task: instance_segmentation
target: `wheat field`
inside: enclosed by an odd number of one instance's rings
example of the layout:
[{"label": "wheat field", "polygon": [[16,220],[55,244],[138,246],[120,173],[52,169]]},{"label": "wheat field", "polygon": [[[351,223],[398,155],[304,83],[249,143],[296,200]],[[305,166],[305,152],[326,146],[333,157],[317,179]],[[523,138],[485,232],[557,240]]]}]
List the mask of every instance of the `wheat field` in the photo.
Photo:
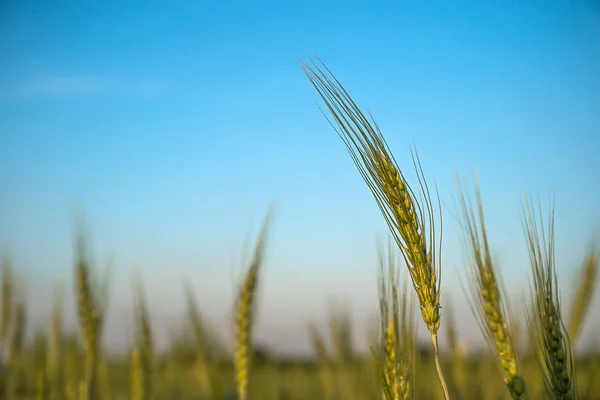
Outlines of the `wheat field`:
[{"label": "wheat field", "polygon": [[[577,353],[573,352],[589,314],[598,279],[598,252],[590,245],[584,259],[572,261],[582,267],[576,272],[579,287],[565,309],[560,300],[554,253],[554,206],[542,207],[542,202],[527,194],[523,199],[522,235],[530,254],[529,278],[530,286],[524,310],[511,306],[500,269],[493,261],[484,215],[485,196],[476,185],[458,185],[464,246],[468,256],[464,261],[465,293],[488,348],[484,351],[466,351],[456,333],[456,320],[443,299],[441,230],[443,217],[434,185],[428,184],[416,150],[412,160],[419,179],[408,183],[375,120],[363,113],[333,74],[317,59],[299,64],[325,105],[322,110],[347,149],[352,160],[372,194],[389,228],[389,243],[379,248],[379,323],[367,330],[373,332],[368,353],[351,348],[349,316],[339,313],[331,316],[327,333],[308,325],[306,331],[313,345],[314,357],[290,359],[254,347],[253,332],[262,274],[261,264],[268,249],[270,211],[267,215],[237,292],[232,321],[235,339],[228,351],[224,337],[207,325],[190,285],[180,288],[187,298],[186,328],[190,335],[172,341],[165,352],[157,351],[144,284],[140,276],[133,281],[135,342],[128,354],[118,357],[107,353],[101,346],[110,282],[93,269],[85,234],[78,230],[73,269],[75,288],[58,287],[49,312],[51,322],[43,331],[36,331],[33,341],[26,341],[27,313],[18,266],[13,266],[8,256],[2,260],[0,307],[0,338],[3,356],[0,373],[0,399],[65,399],[69,400],[166,399],[325,399],[567,399],[600,400],[600,352]],[[73,290],[79,331],[75,336],[65,332],[64,291]],[[416,336],[418,328],[426,329],[429,339],[423,343]],[[441,351],[438,338],[444,337],[450,348]]]}]

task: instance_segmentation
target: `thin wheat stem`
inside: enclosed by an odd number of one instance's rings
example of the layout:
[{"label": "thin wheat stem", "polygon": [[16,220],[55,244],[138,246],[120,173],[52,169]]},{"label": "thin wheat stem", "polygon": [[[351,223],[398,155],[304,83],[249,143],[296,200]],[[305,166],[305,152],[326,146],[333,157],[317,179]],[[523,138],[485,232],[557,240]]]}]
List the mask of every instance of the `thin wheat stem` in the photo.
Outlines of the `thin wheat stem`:
[{"label": "thin wheat stem", "polygon": [[434,356],[436,367],[437,372],[443,389],[444,397],[446,400],[450,399],[450,396],[442,369],[440,359],[439,352],[438,339],[437,334],[432,333],[431,338],[434,351]]}]

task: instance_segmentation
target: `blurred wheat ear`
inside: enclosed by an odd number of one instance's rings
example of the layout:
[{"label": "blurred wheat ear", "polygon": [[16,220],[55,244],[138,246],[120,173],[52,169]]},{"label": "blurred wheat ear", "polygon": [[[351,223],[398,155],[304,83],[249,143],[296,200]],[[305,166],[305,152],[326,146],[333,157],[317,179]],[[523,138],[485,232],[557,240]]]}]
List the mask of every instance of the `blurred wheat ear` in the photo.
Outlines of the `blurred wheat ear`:
[{"label": "blurred wheat ear", "polygon": [[98,396],[98,374],[101,356],[102,330],[107,310],[109,281],[109,267],[104,271],[104,275],[99,282],[95,279],[89,242],[84,219],[82,215],[77,215],[75,221],[75,258],[74,262],[75,288],[75,293],[78,322],[83,344],[84,356],[84,380],[78,383],[78,392],[82,400],[95,400]]},{"label": "blurred wheat ear", "polygon": [[531,308],[527,313],[529,329],[537,333],[539,342],[538,349],[538,359],[542,368],[547,393],[554,399],[577,399],[577,388],[575,371],[573,361],[573,355],[567,331],[563,324],[554,258],[554,203],[550,204],[548,223],[547,227],[531,205],[531,200],[526,197],[523,214],[523,221],[529,252],[533,278],[533,286],[531,290],[532,303]]},{"label": "blurred wheat ear", "polygon": [[474,207],[459,182],[460,205],[462,212],[463,233],[469,256],[468,263],[468,281],[470,285],[470,296],[471,306],[480,326],[482,332],[491,348],[495,350],[503,371],[505,383],[513,399],[526,399],[527,395],[521,364],[517,354],[517,348],[508,299],[500,276],[500,272],[493,263],[487,233],[480,190],[476,179],[475,188],[477,205]]},{"label": "blurred wheat ear", "polygon": [[154,368],[154,341],[147,300],[141,276],[138,275],[133,288],[135,309],[134,307],[135,344],[131,354],[130,367],[131,365],[131,398],[140,400],[153,398],[152,376]]},{"label": "blurred wheat ear", "polygon": [[401,399],[406,400],[412,398],[415,377],[414,368],[414,362],[416,351],[416,332],[414,328],[413,302],[408,300],[408,293],[406,285],[400,288],[399,279],[400,275],[391,240],[388,244],[387,252],[381,249],[379,253],[379,274],[378,279],[380,314],[380,336],[378,347],[374,353],[376,365],[382,386],[384,399],[389,400]]},{"label": "blurred wheat ear", "polygon": [[236,344],[234,362],[236,389],[239,400],[246,400],[248,396],[249,377],[251,364],[252,344],[252,329],[254,321],[255,307],[255,296],[257,289],[259,274],[263,261],[266,244],[267,234],[272,215],[272,207],[267,214],[257,240],[252,260],[240,287],[236,304],[236,318],[235,322],[236,332]]},{"label": "blurred wheat ear", "polygon": [[430,333],[436,366],[446,400],[449,396],[440,361],[438,343],[438,331],[440,323],[441,237],[436,237],[433,205],[428,187],[417,155],[413,152],[413,163],[415,167],[423,201],[419,202],[397,164],[377,124],[373,118],[369,121],[341,84],[318,58],[310,65],[301,61],[300,66],[325,103],[334,121],[326,117],[345,145],[356,167],[371,191],[398,246],[408,268],[411,279],[419,301],[422,317]]}]

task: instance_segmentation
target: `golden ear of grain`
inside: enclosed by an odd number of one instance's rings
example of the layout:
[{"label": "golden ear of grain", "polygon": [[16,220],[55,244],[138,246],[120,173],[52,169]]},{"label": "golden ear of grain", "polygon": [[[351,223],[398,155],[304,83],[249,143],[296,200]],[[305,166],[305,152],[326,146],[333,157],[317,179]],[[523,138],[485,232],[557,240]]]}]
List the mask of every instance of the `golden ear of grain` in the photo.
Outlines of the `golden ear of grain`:
[{"label": "golden ear of grain", "polygon": [[469,256],[468,265],[468,279],[471,288],[469,297],[472,310],[488,343],[495,351],[503,371],[505,383],[513,399],[526,399],[527,395],[521,366],[517,353],[517,345],[510,322],[511,318],[507,296],[498,271],[493,263],[486,228],[481,195],[478,184],[476,179],[475,188],[477,206],[473,207],[464,190],[459,186],[459,195],[462,214],[463,234]]},{"label": "golden ear of grain", "polygon": [[320,95],[333,119],[328,121],[344,143],[356,167],[371,191],[398,246],[407,265],[412,282],[420,304],[421,315],[430,333],[438,373],[446,400],[450,397],[443,377],[439,356],[437,332],[440,325],[440,290],[441,264],[439,251],[441,246],[441,237],[437,237],[435,226],[433,204],[417,153],[413,154],[413,162],[416,170],[423,202],[419,202],[393,157],[378,125],[371,116],[370,122],[341,84],[318,58],[310,65],[301,61],[300,65],[309,80]]},{"label": "golden ear of grain", "polygon": [[420,191],[424,198],[424,202],[418,202],[415,195],[394,159],[376,122],[368,120],[343,87],[324,65],[313,62],[314,68],[305,63],[301,62],[302,69],[325,103],[333,119],[330,123],[344,143],[359,172],[370,189],[406,262],[416,292],[420,303],[423,318],[431,334],[436,334],[440,323],[439,285],[440,267],[436,245],[436,232],[434,222],[434,212],[430,194],[417,155],[413,158],[420,186]]},{"label": "golden ear of grain", "polygon": [[236,317],[235,321],[236,333],[236,344],[234,361],[235,367],[235,375],[237,395],[240,400],[247,400],[252,347],[252,330],[254,319],[254,312],[255,304],[254,300],[257,287],[260,269],[263,262],[267,236],[267,232],[272,214],[272,208],[267,214],[257,240],[252,260],[240,287],[236,304]]},{"label": "golden ear of grain", "polygon": [[530,199],[526,197],[523,215],[524,228],[528,245],[533,278],[532,299],[532,309],[527,311],[528,324],[538,333],[540,342],[538,356],[543,370],[545,387],[549,395],[559,399],[572,399],[577,398],[577,390],[576,379],[569,337],[563,324],[557,282],[554,254],[554,204],[550,205],[548,224],[547,228],[532,207]]}]

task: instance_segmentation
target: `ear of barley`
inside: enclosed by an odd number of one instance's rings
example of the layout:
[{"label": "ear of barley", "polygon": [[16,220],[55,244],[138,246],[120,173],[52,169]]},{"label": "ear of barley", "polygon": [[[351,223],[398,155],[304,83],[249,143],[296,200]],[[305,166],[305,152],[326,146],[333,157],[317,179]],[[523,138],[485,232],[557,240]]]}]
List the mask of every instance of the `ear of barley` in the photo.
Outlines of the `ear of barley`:
[{"label": "ear of barley", "polygon": [[246,400],[248,395],[249,376],[252,350],[252,329],[254,321],[255,296],[258,282],[259,274],[263,261],[266,242],[267,231],[272,213],[271,209],[267,214],[260,233],[259,233],[252,260],[240,287],[236,304],[236,315],[235,319],[236,337],[236,342],[234,362],[236,389],[239,400]]},{"label": "ear of barley", "polygon": [[435,356],[436,366],[446,400],[449,396],[439,359],[438,338],[437,334],[440,324],[440,290],[441,266],[439,250],[441,246],[441,236],[437,239],[434,221],[434,208],[418,157],[414,154],[413,158],[423,201],[419,202],[394,159],[380,130],[372,117],[370,122],[340,83],[318,58],[310,65],[300,61],[301,68],[321,97],[333,119],[328,121],[344,143],[359,172],[372,193],[396,242],[407,265],[413,285],[419,301],[422,317],[430,333]]},{"label": "ear of barley", "polygon": [[600,264],[594,247],[592,246],[588,251],[583,264],[577,284],[577,289],[573,299],[568,327],[569,336],[573,345],[575,345],[579,337],[592,300],[598,284],[598,271]]},{"label": "ear of barley", "polygon": [[562,320],[554,257],[554,206],[551,202],[547,228],[532,208],[530,200],[526,198],[524,207],[523,218],[524,228],[528,245],[533,278],[532,299],[532,309],[527,312],[528,323],[538,333],[540,342],[538,356],[543,371],[545,387],[549,395],[556,399],[577,399],[577,389],[570,342]]},{"label": "ear of barley", "polygon": [[468,273],[470,285],[470,295],[471,307],[488,344],[494,349],[499,359],[504,375],[504,381],[513,399],[526,399],[527,397],[521,364],[517,354],[517,344],[511,324],[512,319],[510,313],[507,296],[498,271],[492,260],[486,227],[480,190],[476,180],[475,187],[477,205],[475,210],[467,196],[459,184],[460,200],[462,214],[463,232],[468,254]]}]

